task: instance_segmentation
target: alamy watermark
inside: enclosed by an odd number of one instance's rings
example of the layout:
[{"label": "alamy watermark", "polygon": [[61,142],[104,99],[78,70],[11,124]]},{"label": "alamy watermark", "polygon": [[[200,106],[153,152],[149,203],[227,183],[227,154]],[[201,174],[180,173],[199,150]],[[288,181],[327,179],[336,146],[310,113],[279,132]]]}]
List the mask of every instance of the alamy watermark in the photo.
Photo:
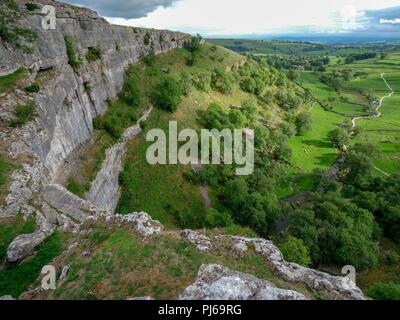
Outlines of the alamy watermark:
[{"label": "alamy watermark", "polygon": [[55,30],[56,28],[56,8],[50,5],[44,5],[41,11],[45,16],[42,18],[41,23],[43,29],[48,30]]},{"label": "alamy watermark", "polygon": [[196,130],[190,129],[184,129],[178,132],[178,125],[176,121],[171,121],[169,124],[168,137],[164,130],[160,129],[153,129],[149,131],[146,136],[146,142],[154,142],[147,150],[146,158],[149,164],[154,165],[174,165],[178,164],[187,165],[206,165],[210,164],[217,165],[223,164],[228,165],[236,165],[236,175],[242,176],[251,175],[254,171],[254,131],[251,129],[227,129],[219,130],[215,129],[211,130],[204,129],[200,130],[200,135]]},{"label": "alamy watermark", "polygon": [[342,280],[342,284],[343,288],[348,289],[350,290],[355,288],[356,286],[356,270],[354,266],[349,265],[342,267],[342,275],[344,275],[343,279]]},{"label": "alamy watermark", "polygon": [[54,266],[50,265],[47,265],[42,268],[41,273],[43,276],[41,283],[42,289],[45,290],[55,290],[56,288],[56,270]]}]

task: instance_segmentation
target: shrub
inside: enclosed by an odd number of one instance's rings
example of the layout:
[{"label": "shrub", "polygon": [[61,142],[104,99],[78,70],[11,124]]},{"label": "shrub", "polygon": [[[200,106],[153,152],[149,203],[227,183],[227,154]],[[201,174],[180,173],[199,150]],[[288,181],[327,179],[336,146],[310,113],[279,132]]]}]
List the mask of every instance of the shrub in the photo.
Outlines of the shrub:
[{"label": "shrub", "polygon": [[78,56],[78,55],[75,50],[72,38],[69,36],[65,35],[64,37],[66,48],[67,55],[68,59],[68,62],[75,71],[78,70],[82,63],[82,62]]},{"label": "shrub", "polygon": [[39,6],[37,4],[33,3],[26,3],[25,5],[28,10],[31,11],[38,10],[39,8]]},{"label": "shrub", "polygon": [[260,95],[265,87],[270,82],[269,75],[268,71],[259,67],[259,66],[251,63],[247,63],[238,69],[238,75],[241,89],[246,92],[255,94]]},{"label": "shrub", "polygon": [[290,90],[279,90],[275,96],[277,103],[283,110],[288,111],[295,110],[299,108],[302,102],[302,100],[296,95],[294,91]]},{"label": "shrub", "polygon": [[257,103],[256,99],[252,98],[248,98],[243,101],[242,100],[242,105],[241,112],[246,116],[248,123],[249,124],[254,123],[258,115],[257,104]]},{"label": "shrub", "polygon": [[119,139],[122,135],[124,130],[119,120],[115,117],[110,116],[112,117],[96,118],[93,123],[94,124],[94,128],[98,130],[104,130],[108,133],[115,139]]},{"label": "shrub", "polygon": [[198,62],[199,56],[196,52],[192,52],[189,56],[189,57],[186,58],[186,64],[189,66],[193,66]]},{"label": "shrub", "polygon": [[6,25],[3,21],[0,21],[0,38],[4,41],[10,43],[15,43],[18,39],[18,38],[15,33],[12,32]]},{"label": "shrub", "polygon": [[150,45],[151,41],[151,33],[149,32],[147,32],[144,37],[144,43],[146,46]]},{"label": "shrub", "polygon": [[221,213],[216,210],[211,208],[207,212],[205,218],[205,224],[207,228],[220,228],[229,226],[233,224],[233,220],[229,213],[225,212]]},{"label": "shrub", "polygon": [[198,113],[199,123],[205,128],[210,130],[217,129],[221,130],[227,128],[229,128],[231,124],[229,118],[228,114],[222,106],[217,103],[211,103],[207,110],[200,110]]},{"label": "shrub", "polygon": [[133,66],[130,66],[128,69],[123,87],[119,95],[120,98],[126,103],[130,106],[136,107],[140,105],[142,100],[141,92],[140,87],[140,80]]},{"label": "shrub", "polygon": [[282,243],[279,247],[284,257],[287,261],[296,263],[307,267],[311,264],[311,260],[308,249],[305,245],[303,241],[292,236],[288,236],[284,243]]},{"label": "shrub", "polygon": [[73,178],[68,179],[67,190],[76,195],[80,197],[84,197],[84,195],[87,189],[86,186],[83,185],[78,182]]},{"label": "shrub", "polygon": [[300,75],[299,71],[291,69],[290,69],[288,73],[288,78],[293,81],[296,81],[300,79]]},{"label": "shrub", "polygon": [[155,62],[156,60],[156,56],[154,50],[150,50],[150,52],[146,55],[142,56],[141,60],[143,60],[143,62],[149,66],[152,66]]},{"label": "shrub", "polygon": [[171,76],[165,76],[156,86],[154,90],[153,96],[155,105],[170,112],[174,112],[177,108],[182,98],[182,91],[181,84]]},{"label": "shrub", "polygon": [[198,179],[200,183],[206,184],[210,186],[215,187],[218,185],[218,173],[216,167],[212,165],[206,165],[208,166],[204,166],[200,172],[198,174]]},{"label": "shrub", "polygon": [[297,131],[298,134],[301,135],[311,130],[312,128],[312,118],[310,112],[301,112],[296,116],[295,123]]},{"label": "shrub", "polygon": [[35,82],[29,86],[25,88],[25,91],[31,93],[36,93],[40,91],[40,87],[38,83]]},{"label": "shrub", "polygon": [[18,37],[22,37],[23,38],[27,41],[31,43],[37,40],[38,36],[37,32],[28,28],[20,27],[18,27],[13,30]]},{"label": "shrub", "polygon": [[191,74],[185,71],[184,70],[181,74],[181,83],[182,91],[183,95],[187,96],[192,92],[193,88],[193,80]]},{"label": "shrub", "polygon": [[201,48],[201,44],[203,40],[201,36],[198,34],[197,36],[193,36],[191,39],[191,40],[190,44],[186,47],[188,51],[192,53],[199,52]]},{"label": "shrub", "polygon": [[229,75],[226,71],[219,69],[215,69],[213,73],[212,72],[211,84],[212,88],[224,94],[229,94],[232,92],[233,86],[233,80],[230,74]]},{"label": "shrub", "polygon": [[119,139],[122,135],[124,133],[124,129],[129,126],[137,120],[136,114],[134,110],[130,108],[127,110],[121,110],[116,106],[111,107],[107,113],[101,117],[94,119],[93,125],[96,130],[103,130],[107,132],[111,137],[115,139]]},{"label": "shrub", "polygon": [[3,1],[6,6],[10,9],[16,11],[18,11],[18,5],[16,1],[14,0],[5,0]]},{"label": "shrub", "polygon": [[193,74],[193,83],[195,87],[199,90],[206,92],[209,92],[211,89],[211,73],[205,70],[201,70],[203,71],[199,71]]},{"label": "shrub", "polygon": [[93,62],[97,60],[101,59],[102,54],[102,50],[99,48],[95,48],[91,47],[87,49],[89,50],[88,51],[86,57],[88,61]]},{"label": "shrub", "polygon": [[35,109],[36,107],[34,102],[30,100],[27,104],[21,105],[17,105],[15,113],[17,113],[16,114],[15,118],[11,120],[11,124],[10,125],[15,128],[17,127],[21,127],[27,123],[33,120],[36,114]]},{"label": "shrub", "polygon": [[396,283],[391,282],[387,283],[378,282],[371,287],[366,290],[366,295],[376,300],[400,300],[400,285]]},{"label": "shrub", "polygon": [[339,148],[340,148],[346,145],[350,142],[350,137],[348,133],[345,129],[339,128],[328,133],[328,137],[334,147]]},{"label": "shrub", "polygon": [[385,255],[385,263],[392,266],[398,265],[398,264],[400,261],[400,255],[394,252],[390,252]]}]

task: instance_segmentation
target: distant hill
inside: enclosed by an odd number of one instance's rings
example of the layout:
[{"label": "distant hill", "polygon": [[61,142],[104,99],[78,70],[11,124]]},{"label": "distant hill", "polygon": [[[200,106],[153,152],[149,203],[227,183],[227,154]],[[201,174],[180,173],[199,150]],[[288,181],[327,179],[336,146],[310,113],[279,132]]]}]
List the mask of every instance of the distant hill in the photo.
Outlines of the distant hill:
[{"label": "distant hill", "polygon": [[345,56],[359,52],[365,52],[365,50],[391,52],[400,50],[400,42],[372,42],[361,44],[329,44],[316,42],[304,41],[269,40],[232,39],[208,39],[209,42],[229,49],[242,54],[250,53],[255,54],[269,54],[305,55],[330,55]]}]

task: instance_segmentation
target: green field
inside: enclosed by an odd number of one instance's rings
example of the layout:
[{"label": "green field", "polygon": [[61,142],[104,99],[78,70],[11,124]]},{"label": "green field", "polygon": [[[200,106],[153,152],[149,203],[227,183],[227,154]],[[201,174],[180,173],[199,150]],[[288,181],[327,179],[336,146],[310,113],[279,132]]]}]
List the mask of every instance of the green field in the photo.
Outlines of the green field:
[{"label": "green field", "polygon": [[385,60],[372,59],[364,62],[352,64],[351,67],[369,74],[362,78],[351,81],[345,84],[347,88],[372,90],[374,97],[379,98],[389,95],[389,90],[381,78],[381,73],[385,73],[385,77],[390,87],[396,92],[393,96],[384,100],[383,106],[380,110],[382,117],[378,118],[359,120],[356,125],[365,133],[362,136],[354,140],[355,143],[361,141],[370,141],[379,145],[380,149],[380,154],[374,160],[374,164],[380,169],[389,174],[393,174],[399,172],[400,168],[400,161],[399,157],[400,145],[400,97],[398,93],[400,89],[400,55],[396,54],[389,54]]},{"label": "green field", "polygon": [[311,112],[313,121],[313,129],[302,136],[297,136],[292,138],[290,143],[293,153],[292,163],[304,172],[308,172],[316,168],[328,168],[334,163],[337,156],[337,152],[335,148],[332,147],[328,138],[328,132],[335,129],[340,124],[343,119],[343,117],[324,110],[319,106],[315,105]]},{"label": "green field", "polygon": [[[400,58],[399,54],[389,54],[385,60],[373,59],[346,65],[346,67],[362,72],[364,75],[353,80],[345,82],[341,93],[338,93],[320,81],[316,72],[303,72],[300,81],[305,88],[311,89],[317,99],[331,106],[330,111],[325,111],[317,104],[311,109],[313,121],[313,129],[303,136],[292,138],[291,145],[293,152],[293,164],[305,171],[309,171],[318,167],[328,167],[334,162],[336,154],[327,140],[327,133],[352,117],[368,114],[368,100],[359,92],[370,91],[377,100],[389,94],[389,90],[381,78],[381,74],[385,72],[385,79],[396,93],[400,88]],[[362,130],[363,134],[354,139],[352,143],[368,141],[378,144],[380,148],[380,155],[374,160],[374,164],[380,169],[390,174],[400,171],[400,161],[399,157],[400,145],[400,97],[396,94],[385,100],[381,109],[382,117],[358,120],[356,125]],[[328,69],[340,68],[336,65],[331,64]],[[347,100],[343,102],[342,96],[346,96]]]}]

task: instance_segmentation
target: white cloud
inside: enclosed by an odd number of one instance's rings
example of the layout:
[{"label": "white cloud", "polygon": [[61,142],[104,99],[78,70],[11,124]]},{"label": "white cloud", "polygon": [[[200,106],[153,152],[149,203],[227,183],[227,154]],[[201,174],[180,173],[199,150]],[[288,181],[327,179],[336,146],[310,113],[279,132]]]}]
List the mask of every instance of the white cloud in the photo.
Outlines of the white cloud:
[{"label": "white cloud", "polygon": [[232,0],[183,0],[168,8],[159,8],[144,18],[127,20],[123,19],[108,19],[112,23],[155,28],[180,30],[188,32],[199,32],[206,35],[214,35],[253,34],[279,32],[301,26],[305,29],[323,32],[347,29],[356,29],[360,27],[357,22],[362,15],[364,10],[380,9],[399,5],[399,0],[337,0],[333,1],[315,0],[248,0],[244,1]]},{"label": "white cloud", "polygon": [[380,19],[380,23],[383,24],[400,24],[400,18],[395,18],[397,19]]}]

